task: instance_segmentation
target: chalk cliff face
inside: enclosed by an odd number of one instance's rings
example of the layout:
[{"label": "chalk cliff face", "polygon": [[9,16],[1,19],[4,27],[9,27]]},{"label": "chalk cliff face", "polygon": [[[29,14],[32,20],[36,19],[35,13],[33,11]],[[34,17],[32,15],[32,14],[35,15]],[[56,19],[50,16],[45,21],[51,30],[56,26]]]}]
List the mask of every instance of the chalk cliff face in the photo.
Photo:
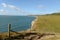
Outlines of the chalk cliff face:
[{"label": "chalk cliff face", "polygon": [[31,23],[31,27],[30,28],[26,30],[26,32],[30,32],[35,30],[36,28],[37,16]]},{"label": "chalk cliff face", "polygon": [[31,24],[31,30],[33,31],[37,31],[38,29],[37,22],[38,18],[37,20],[38,17],[35,17],[37,18],[33,20]]},{"label": "chalk cliff face", "polygon": [[35,29],[35,25],[36,27],[35,22],[38,20],[36,19],[32,21],[31,25],[31,29]]}]

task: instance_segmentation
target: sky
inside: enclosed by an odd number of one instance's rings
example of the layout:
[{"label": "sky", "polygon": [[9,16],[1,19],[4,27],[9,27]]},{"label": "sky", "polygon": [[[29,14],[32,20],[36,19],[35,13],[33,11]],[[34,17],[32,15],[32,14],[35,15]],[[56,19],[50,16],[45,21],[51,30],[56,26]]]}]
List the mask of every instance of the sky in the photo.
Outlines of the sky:
[{"label": "sky", "polygon": [[48,14],[56,12],[60,12],[60,0],[0,0],[0,15],[37,15]]}]

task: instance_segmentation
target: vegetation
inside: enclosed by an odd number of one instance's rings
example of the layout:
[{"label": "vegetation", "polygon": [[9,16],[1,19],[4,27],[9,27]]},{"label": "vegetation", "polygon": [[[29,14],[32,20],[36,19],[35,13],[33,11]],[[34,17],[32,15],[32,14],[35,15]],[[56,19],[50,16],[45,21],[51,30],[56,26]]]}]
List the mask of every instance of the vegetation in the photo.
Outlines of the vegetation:
[{"label": "vegetation", "polygon": [[60,13],[52,13],[54,14],[43,15],[37,16],[37,21],[35,21],[35,24],[33,26],[33,31],[36,31],[42,33],[53,33],[57,35],[53,37],[48,39],[49,36],[45,39],[45,37],[43,37],[43,40],[56,40],[60,40]]},{"label": "vegetation", "polygon": [[60,13],[53,13],[50,15],[60,15]]},{"label": "vegetation", "polygon": [[57,13],[47,14],[45,15],[60,15],[60,12]]},{"label": "vegetation", "polygon": [[34,29],[41,32],[51,32],[60,33],[60,15],[53,15],[45,16],[47,15],[43,16],[38,16],[37,20],[35,24],[36,24],[36,28],[38,29]]}]

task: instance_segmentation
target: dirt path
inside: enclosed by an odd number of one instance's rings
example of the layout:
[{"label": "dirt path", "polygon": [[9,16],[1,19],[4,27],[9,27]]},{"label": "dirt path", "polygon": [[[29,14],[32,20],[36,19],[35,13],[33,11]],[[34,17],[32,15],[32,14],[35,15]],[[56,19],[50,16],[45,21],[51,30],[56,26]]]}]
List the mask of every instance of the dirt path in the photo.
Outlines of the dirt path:
[{"label": "dirt path", "polygon": [[17,36],[11,37],[11,39],[16,40],[40,40],[48,38],[55,36],[55,34],[48,34],[42,33],[44,34],[36,33],[24,33],[26,34],[22,34]]},{"label": "dirt path", "polygon": [[[60,34],[56,34],[48,33],[37,33],[33,32],[35,33],[31,33],[27,32],[29,33],[21,33],[15,36],[11,36],[10,40],[60,40]],[[1,40],[9,40],[8,36],[7,38],[3,39],[0,39]]]}]

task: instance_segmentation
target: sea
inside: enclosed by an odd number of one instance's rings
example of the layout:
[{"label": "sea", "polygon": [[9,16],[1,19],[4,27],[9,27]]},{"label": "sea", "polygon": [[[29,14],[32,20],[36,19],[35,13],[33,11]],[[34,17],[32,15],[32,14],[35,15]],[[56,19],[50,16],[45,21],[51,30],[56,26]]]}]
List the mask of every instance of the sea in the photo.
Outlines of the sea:
[{"label": "sea", "polygon": [[11,28],[10,30],[17,31],[23,31],[28,29],[31,28],[31,22],[36,18],[33,16],[10,16],[0,15],[0,32],[8,32],[8,24],[12,24],[11,25],[10,29]]}]

